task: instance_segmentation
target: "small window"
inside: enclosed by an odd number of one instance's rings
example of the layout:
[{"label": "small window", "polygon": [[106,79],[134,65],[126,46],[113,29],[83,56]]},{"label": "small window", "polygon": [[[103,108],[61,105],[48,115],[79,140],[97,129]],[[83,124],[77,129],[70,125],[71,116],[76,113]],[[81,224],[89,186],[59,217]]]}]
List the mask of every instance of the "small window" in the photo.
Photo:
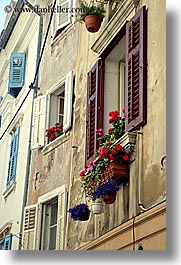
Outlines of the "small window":
[{"label": "small window", "polygon": [[[66,27],[67,25],[71,23],[71,14],[70,9],[72,5],[72,0],[57,0],[56,3],[55,10],[57,11],[54,13],[53,20],[53,31],[52,29],[53,36],[54,38],[58,36]],[[60,9],[61,7],[61,12],[60,12],[59,8]]]},{"label": "small window", "polygon": [[50,95],[50,111],[49,128],[53,126],[56,122],[57,124],[58,122],[59,126],[63,126],[64,113],[64,109],[65,91],[65,84],[63,84],[63,85]]},{"label": "small window", "polygon": [[57,197],[52,200],[42,205],[43,209],[42,214],[42,230],[41,247],[42,250],[55,250],[56,248],[56,242],[57,226],[57,222],[58,204],[58,199]]},{"label": "small window", "polygon": [[0,240],[0,250],[11,250],[12,240],[12,234],[8,234],[6,237]]}]

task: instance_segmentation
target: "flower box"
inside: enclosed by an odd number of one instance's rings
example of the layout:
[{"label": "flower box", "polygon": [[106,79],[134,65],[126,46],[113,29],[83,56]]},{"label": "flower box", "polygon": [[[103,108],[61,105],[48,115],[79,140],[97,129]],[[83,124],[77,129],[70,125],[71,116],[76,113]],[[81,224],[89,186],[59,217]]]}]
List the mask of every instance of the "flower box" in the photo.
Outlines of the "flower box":
[{"label": "flower box", "polygon": [[119,164],[112,162],[111,161],[108,165],[108,170],[103,172],[102,177],[101,175],[102,182],[105,182],[108,178],[109,176],[111,180],[113,179],[119,183],[128,178],[128,168],[127,164]]}]

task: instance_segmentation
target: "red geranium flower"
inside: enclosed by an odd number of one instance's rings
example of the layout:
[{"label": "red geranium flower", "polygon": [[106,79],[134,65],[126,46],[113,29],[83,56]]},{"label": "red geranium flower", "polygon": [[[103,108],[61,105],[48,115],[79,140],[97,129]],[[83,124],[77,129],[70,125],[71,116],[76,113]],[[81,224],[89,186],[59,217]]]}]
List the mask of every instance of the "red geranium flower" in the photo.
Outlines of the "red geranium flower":
[{"label": "red geranium flower", "polygon": [[51,134],[50,136],[50,140],[54,140],[55,137],[54,134]]},{"label": "red geranium flower", "polygon": [[114,160],[114,156],[111,154],[108,155],[109,159]]},{"label": "red geranium flower", "polygon": [[120,145],[117,145],[115,148],[116,151],[120,151],[124,148]]},{"label": "red geranium flower", "polygon": [[129,161],[129,156],[128,155],[124,155],[123,158],[124,161]]}]

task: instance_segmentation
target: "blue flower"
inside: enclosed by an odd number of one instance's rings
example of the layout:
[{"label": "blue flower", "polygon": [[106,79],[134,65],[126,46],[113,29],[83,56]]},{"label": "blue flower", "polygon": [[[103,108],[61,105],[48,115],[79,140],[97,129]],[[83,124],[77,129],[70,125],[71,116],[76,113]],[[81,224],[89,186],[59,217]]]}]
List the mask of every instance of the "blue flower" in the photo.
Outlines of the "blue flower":
[{"label": "blue flower", "polygon": [[108,194],[112,194],[117,193],[117,192],[119,189],[119,188],[115,180],[112,180],[112,182],[109,178],[108,182],[104,183],[103,183],[100,185],[98,187],[94,193],[93,197],[94,201],[95,199],[100,197],[100,196]]},{"label": "blue flower", "polygon": [[89,209],[87,205],[85,204],[80,204],[74,207],[69,209],[68,212],[72,213],[71,214],[71,219],[76,220],[84,221],[85,219],[85,221],[89,219],[90,210]]}]

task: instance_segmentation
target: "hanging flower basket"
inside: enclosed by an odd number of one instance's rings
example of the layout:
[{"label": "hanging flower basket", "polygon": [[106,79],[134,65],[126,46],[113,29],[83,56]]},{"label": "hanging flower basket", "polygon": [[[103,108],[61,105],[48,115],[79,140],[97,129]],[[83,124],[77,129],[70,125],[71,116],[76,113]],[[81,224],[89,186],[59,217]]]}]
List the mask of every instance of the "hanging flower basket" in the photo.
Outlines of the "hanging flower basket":
[{"label": "hanging flower basket", "polygon": [[93,33],[97,32],[100,28],[101,27],[102,19],[101,17],[95,14],[91,15],[88,15],[84,17],[84,19],[85,25],[88,31],[92,33]]},{"label": "hanging flower basket", "polygon": [[75,207],[69,209],[68,212],[72,213],[71,214],[71,219],[75,220],[75,221],[79,220],[80,221],[87,221],[89,219],[90,211],[87,205],[85,204],[78,204],[80,205],[76,205]]},{"label": "hanging flower basket", "polygon": [[107,194],[103,195],[103,201],[107,204],[113,204],[115,202],[117,193],[112,193],[114,194]]},{"label": "hanging flower basket", "polygon": [[100,185],[98,187],[94,193],[93,199],[100,198],[102,195],[103,201],[107,204],[111,204],[115,202],[116,198],[117,191],[119,190],[119,186],[118,186],[116,181],[114,180],[110,180],[110,178],[108,178],[107,182]]}]

